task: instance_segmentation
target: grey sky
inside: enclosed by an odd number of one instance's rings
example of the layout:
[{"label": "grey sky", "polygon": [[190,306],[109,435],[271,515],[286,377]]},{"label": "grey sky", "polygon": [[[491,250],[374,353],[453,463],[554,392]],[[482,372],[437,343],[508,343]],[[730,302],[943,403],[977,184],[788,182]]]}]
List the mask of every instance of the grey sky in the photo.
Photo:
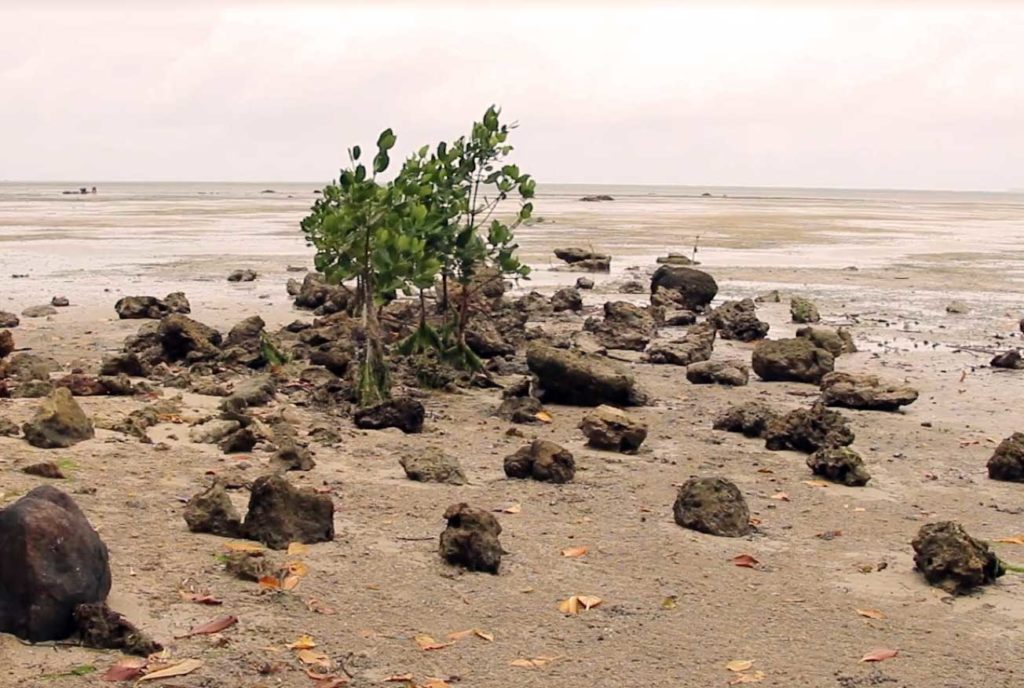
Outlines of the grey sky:
[{"label": "grey sky", "polygon": [[522,126],[515,134],[518,162],[542,182],[570,182],[997,189],[1024,187],[1024,5],[912,4],[896,11],[866,4],[801,4],[512,3],[514,10],[487,5],[255,3],[235,8],[219,3],[183,3],[61,4],[0,0],[0,180],[321,180],[333,176],[347,145],[371,143],[384,125],[397,130],[400,152],[461,133],[493,101]]}]

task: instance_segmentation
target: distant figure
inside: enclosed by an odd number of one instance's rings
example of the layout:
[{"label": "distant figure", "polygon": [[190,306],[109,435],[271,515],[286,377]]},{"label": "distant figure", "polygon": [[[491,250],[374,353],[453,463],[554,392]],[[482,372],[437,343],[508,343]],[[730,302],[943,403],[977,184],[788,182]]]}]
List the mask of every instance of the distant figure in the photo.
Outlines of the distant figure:
[{"label": "distant figure", "polygon": [[88,193],[88,191],[86,187],[80,187],[79,192],[79,193],[83,195]]},{"label": "distant figure", "polygon": [[92,194],[96,194],[97,193],[97,189],[96,186],[92,186],[91,191]]}]

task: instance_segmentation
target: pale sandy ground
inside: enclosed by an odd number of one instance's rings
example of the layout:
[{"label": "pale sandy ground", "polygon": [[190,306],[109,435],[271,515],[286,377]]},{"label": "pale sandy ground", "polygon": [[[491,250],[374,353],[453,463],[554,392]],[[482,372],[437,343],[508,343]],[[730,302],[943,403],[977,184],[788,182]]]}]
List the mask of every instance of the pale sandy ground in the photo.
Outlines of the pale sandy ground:
[{"label": "pale sandy ground", "polygon": [[[636,457],[590,450],[576,428],[584,410],[552,405],[553,424],[524,432],[560,442],[575,454],[579,470],[575,483],[559,486],[504,479],[501,459],[528,440],[506,437],[507,424],[489,416],[498,399],[492,390],[429,397],[426,433],[362,432],[335,421],[341,444],[315,447],[318,466],[310,473],[289,475],[300,485],[330,486],[336,503],[336,542],[312,546],[302,558],[311,571],[292,594],[271,594],[224,574],[217,559],[224,540],[186,532],[181,502],[204,485],[204,475],[249,460],[255,476],[269,456],[224,457],[215,448],[188,443],[186,425],[163,424],[150,433],[172,447],[166,452],[107,431],[69,450],[35,450],[20,440],[0,438],[0,504],[11,501],[44,480],[22,474],[18,467],[45,459],[64,462],[69,478],[60,483],[75,496],[110,548],[114,582],[112,604],[167,645],[172,657],[204,660],[197,673],[158,684],[193,687],[316,686],[284,645],[305,633],[354,675],[351,686],[380,686],[390,675],[411,673],[421,685],[431,676],[474,688],[518,686],[723,686],[737,677],[724,668],[730,660],[752,660],[764,686],[820,688],[881,685],[940,688],[1020,687],[1024,581],[1013,573],[976,596],[953,600],[926,585],[913,570],[910,540],[925,522],[954,518],[978,537],[989,539],[1024,533],[1022,486],[987,480],[985,463],[999,439],[1021,428],[1024,373],[990,370],[987,354],[956,350],[961,345],[1006,347],[1021,343],[1015,324],[1024,313],[1024,291],[1014,275],[968,260],[917,261],[845,273],[840,266],[858,261],[832,256],[832,268],[712,266],[725,298],[752,295],[772,286],[814,297],[828,323],[851,323],[862,352],[840,358],[839,370],[876,373],[919,387],[921,399],[901,414],[847,412],[873,479],[867,488],[811,487],[803,454],[764,451],[761,442],[711,430],[712,417],[730,403],[759,398],[786,409],[811,402],[812,386],[755,382],[739,390],[691,386],[679,367],[632,366],[658,402],[636,412],[651,425],[650,438]],[[161,294],[179,286],[188,292],[196,318],[223,329],[255,312],[275,326],[306,315],[291,311],[284,293],[285,265],[303,260],[303,254],[242,258],[177,262],[102,284],[31,280],[17,283],[19,309],[63,291],[75,305],[49,320],[26,320],[14,333],[19,346],[91,368],[140,323],[116,320],[111,306],[121,292]],[[499,576],[460,573],[442,564],[435,549],[445,507],[456,500],[491,509],[521,503],[518,514],[499,514],[507,556]],[[684,530],[671,521],[675,487],[691,475],[724,475],[739,484],[761,526],[758,535],[723,540]],[[119,655],[68,647],[29,647],[0,635],[0,686],[94,686],[98,675],[67,675],[78,666],[105,670]],[[397,463],[400,455],[429,446],[440,446],[458,457],[471,481],[463,487],[410,483]],[[425,633],[437,638],[475,627],[494,635],[493,642],[470,636],[444,649],[424,653],[412,638]],[[217,639],[174,637],[219,614],[236,614],[240,622]],[[605,603],[575,618],[560,614],[557,602],[573,594],[599,595]],[[774,338],[792,333],[786,302],[760,308]],[[90,414],[105,415],[142,406],[142,401],[91,398],[81,402]],[[228,269],[250,265],[263,273],[254,285],[229,286],[221,280]],[[0,414],[22,422],[36,406],[32,400],[0,400]],[[223,607],[203,607],[180,600],[183,587],[208,592],[224,600]],[[525,251],[539,264],[562,236],[531,237]],[[749,361],[751,345],[719,341],[714,357]],[[857,661],[879,647],[898,649],[900,655],[877,666]],[[542,270],[534,281],[546,290],[577,275]],[[598,280],[589,308],[610,297],[616,275]],[[1024,547],[996,543],[998,554],[1009,561],[1024,562]],[[973,306],[969,316],[946,315],[943,307],[955,297]],[[763,562],[758,570],[734,567],[729,559],[744,552]],[[510,666],[515,658],[557,657],[539,669]],[[185,404],[196,411],[213,408],[217,400],[191,395]],[[561,548],[588,546],[583,559],[562,558]],[[879,609],[885,620],[862,618],[855,609]],[[812,244],[803,233],[792,238],[795,251]],[[843,533],[829,541],[815,536],[834,529]],[[311,612],[310,599],[335,613]],[[0,309],[15,310],[9,291]],[[676,595],[675,609],[661,604]]]}]

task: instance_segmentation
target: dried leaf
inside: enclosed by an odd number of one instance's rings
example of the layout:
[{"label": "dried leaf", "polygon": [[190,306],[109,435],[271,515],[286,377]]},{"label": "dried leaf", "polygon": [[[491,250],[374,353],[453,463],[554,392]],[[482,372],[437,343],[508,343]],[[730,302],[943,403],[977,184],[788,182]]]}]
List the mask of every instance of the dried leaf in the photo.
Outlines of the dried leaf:
[{"label": "dried leaf", "polygon": [[593,596],[580,596],[574,595],[567,599],[559,602],[559,610],[568,615],[577,615],[581,611],[588,610],[597,606],[604,602],[601,598]]},{"label": "dried leaf", "polygon": [[510,666],[526,668],[539,668],[544,666],[547,664],[560,658],[557,656],[541,656],[534,658],[521,658],[510,661]]},{"label": "dried leaf", "polygon": [[584,546],[579,546],[581,547],[576,547],[564,549],[561,551],[562,557],[572,558],[585,556],[589,552],[588,548]]},{"label": "dried leaf", "polygon": [[308,610],[315,613],[319,613],[325,615],[332,615],[336,612],[334,609],[326,606],[317,598],[311,598],[305,601]]},{"label": "dried leaf", "polygon": [[299,576],[293,575],[287,575],[280,583],[280,587],[282,590],[289,591],[294,589],[299,583],[301,579]]},{"label": "dried leaf", "polygon": [[317,688],[338,688],[347,684],[350,680],[346,677],[339,677],[335,674],[331,673],[321,673],[307,668],[305,671],[307,677],[315,681],[322,682]]},{"label": "dried leaf", "polygon": [[203,595],[188,593],[184,591],[180,591],[181,598],[185,601],[205,605],[215,606],[223,604],[222,600],[216,598],[209,595]]},{"label": "dried leaf", "polygon": [[428,651],[439,650],[454,644],[454,641],[442,643],[437,641],[429,635],[422,634],[415,636],[414,640],[422,651]]},{"label": "dried leaf", "polygon": [[447,637],[450,640],[456,641],[470,636],[474,634],[474,628],[448,634]]},{"label": "dried leaf", "polygon": [[535,418],[543,423],[550,424],[553,420],[551,415],[545,411],[540,411],[534,414]]},{"label": "dried leaf", "polygon": [[887,618],[885,614],[879,610],[871,609],[855,609],[856,613],[862,616],[873,619],[879,620],[883,620]]},{"label": "dried leaf", "polygon": [[193,628],[185,635],[176,637],[182,638],[196,635],[211,634],[220,632],[231,626],[235,625],[238,621],[238,617],[231,615],[226,615],[212,620]]},{"label": "dried leaf", "polygon": [[258,584],[261,589],[270,590],[280,590],[282,587],[282,581],[276,576],[266,575],[259,578]]},{"label": "dried leaf", "polygon": [[304,664],[318,666],[327,669],[331,669],[331,661],[328,655],[322,652],[318,652],[311,649],[303,649],[296,652],[296,658]]},{"label": "dried leaf", "polygon": [[763,671],[756,671],[750,674],[741,674],[734,679],[729,681],[729,685],[734,685],[759,682],[765,678],[765,675]]},{"label": "dried leaf", "polygon": [[298,637],[297,640],[292,643],[287,644],[286,647],[293,650],[311,649],[316,647],[316,644],[314,640],[311,636],[303,634]]},{"label": "dried leaf", "polygon": [[899,651],[897,650],[883,648],[879,648],[868,653],[859,661],[864,662],[880,662],[897,656]]},{"label": "dried leaf", "polygon": [[407,674],[393,675],[388,677],[383,680],[386,682],[412,682],[414,679],[414,675],[410,673],[405,673]]},{"label": "dried leaf", "polygon": [[779,492],[772,495],[771,494],[770,499],[781,501],[785,501],[787,502],[791,500],[788,494],[784,492]]},{"label": "dried leaf", "polygon": [[262,553],[264,550],[263,546],[257,543],[244,541],[232,541],[224,544],[224,547],[230,551],[237,552]]},{"label": "dried leaf", "polygon": [[300,542],[291,542],[287,549],[287,556],[299,556],[306,553],[308,549],[308,546]]},{"label": "dried leaf", "polygon": [[495,510],[500,513],[513,514],[519,514],[521,511],[521,503],[515,503]]},{"label": "dried leaf", "polygon": [[446,681],[442,679],[434,678],[429,678],[418,688],[450,688],[450,684]]},{"label": "dried leaf", "polygon": [[760,563],[756,558],[748,554],[741,554],[732,558],[731,561],[734,565],[739,567],[754,568]]},{"label": "dried leaf", "polygon": [[309,571],[309,566],[302,562],[296,561],[294,562],[289,562],[285,565],[289,575],[300,577],[307,575]]},{"label": "dried leaf", "polygon": [[726,669],[733,672],[743,672],[749,670],[753,665],[753,660],[734,660],[729,662],[725,666]]},{"label": "dried leaf", "polygon": [[128,681],[133,680],[141,676],[147,663],[147,659],[137,658],[132,658],[119,661],[113,665],[101,676],[101,680],[110,682],[119,681]]},{"label": "dried leaf", "polygon": [[663,599],[660,606],[664,609],[675,609],[677,606],[678,597],[675,595],[670,595]]},{"label": "dried leaf", "polygon": [[819,480],[815,480],[804,480],[803,483],[810,487],[814,487],[827,488],[831,485],[827,481]]},{"label": "dried leaf", "polygon": [[159,670],[148,673],[138,679],[139,682],[186,675],[200,668],[203,664],[202,660],[192,659],[188,659],[181,662]]},{"label": "dried leaf", "polygon": [[480,629],[474,629],[473,632],[476,636],[489,642],[494,642],[494,634],[484,631]]},{"label": "dried leaf", "polygon": [[1006,537],[1002,538],[998,538],[993,541],[1001,543],[1024,545],[1024,535],[1018,535],[1016,536]]}]

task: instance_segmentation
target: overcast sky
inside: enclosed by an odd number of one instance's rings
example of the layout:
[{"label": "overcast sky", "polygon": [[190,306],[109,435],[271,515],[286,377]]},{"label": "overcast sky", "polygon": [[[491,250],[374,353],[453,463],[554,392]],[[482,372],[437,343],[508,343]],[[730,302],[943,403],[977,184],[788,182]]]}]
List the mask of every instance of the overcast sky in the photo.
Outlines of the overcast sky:
[{"label": "overcast sky", "polygon": [[1024,4],[908,3],[899,11],[863,3],[811,3],[562,3],[448,4],[435,3],[319,4],[252,2],[241,8],[218,2],[59,3],[0,0],[0,180],[325,180],[335,174],[346,146],[372,143],[381,127],[395,128],[400,153],[460,133],[493,101],[521,125],[513,137],[521,167],[543,182],[989,189],[1024,188]]}]

